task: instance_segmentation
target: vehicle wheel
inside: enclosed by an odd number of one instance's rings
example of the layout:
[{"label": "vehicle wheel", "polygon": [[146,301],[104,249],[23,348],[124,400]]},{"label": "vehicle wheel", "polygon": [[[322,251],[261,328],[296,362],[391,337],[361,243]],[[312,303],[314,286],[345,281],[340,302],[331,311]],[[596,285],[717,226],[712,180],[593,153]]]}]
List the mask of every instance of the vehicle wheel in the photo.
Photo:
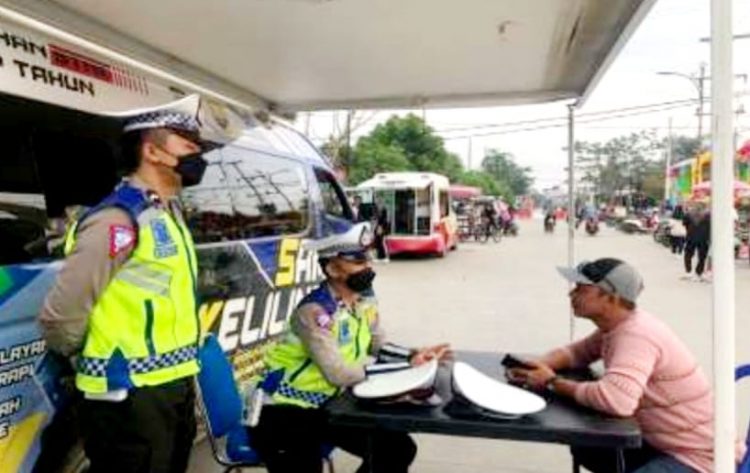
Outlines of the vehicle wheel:
[{"label": "vehicle wheel", "polygon": [[484,233],[481,228],[478,227],[474,229],[474,241],[482,241],[482,234]]},{"label": "vehicle wheel", "polygon": [[495,243],[500,242],[502,237],[502,232],[497,229],[493,229],[492,234],[491,233],[492,238]]}]

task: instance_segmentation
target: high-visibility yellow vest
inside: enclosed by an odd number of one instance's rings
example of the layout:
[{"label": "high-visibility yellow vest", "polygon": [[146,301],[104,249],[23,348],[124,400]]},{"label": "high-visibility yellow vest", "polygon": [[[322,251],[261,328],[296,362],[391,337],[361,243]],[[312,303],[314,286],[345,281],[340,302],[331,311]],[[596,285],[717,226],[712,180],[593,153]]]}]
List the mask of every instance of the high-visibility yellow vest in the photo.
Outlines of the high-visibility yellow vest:
[{"label": "high-visibility yellow vest", "polygon": [[197,263],[193,241],[184,222],[153,202],[145,192],[124,182],[100,204],[82,217],[68,233],[65,247],[67,253],[75,248],[76,229],[85,218],[102,208],[117,207],[128,213],[135,225],[137,241],[130,257],[116,273],[95,304],[90,315],[84,347],[78,358],[76,384],[82,392],[101,393],[118,389],[158,385],[196,374],[199,370],[197,355],[199,332],[196,295]]},{"label": "high-visibility yellow vest", "polygon": [[[316,408],[338,393],[339,388],[329,383],[318,366],[311,359],[307,350],[297,336],[290,331],[282,341],[267,352],[264,359],[266,370],[259,385],[270,392],[274,403],[281,404],[291,404],[306,408]],[[368,355],[372,339],[371,327],[376,322],[377,308],[373,299],[365,298],[356,305],[354,312],[338,304],[327,285],[324,283],[300,302],[299,306],[309,303],[319,304],[332,318],[332,325],[329,329],[338,342],[340,352],[346,363],[364,363]]]}]

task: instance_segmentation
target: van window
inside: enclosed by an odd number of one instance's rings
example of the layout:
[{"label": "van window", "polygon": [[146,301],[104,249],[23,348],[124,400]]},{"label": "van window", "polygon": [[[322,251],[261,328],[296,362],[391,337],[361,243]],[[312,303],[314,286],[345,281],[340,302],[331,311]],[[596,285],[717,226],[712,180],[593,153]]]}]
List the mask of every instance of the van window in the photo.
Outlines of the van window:
[{"label": "van window", "polygon": [[309,189],[303,164],[297,161],[236,146],[230,145],[204,154],[209,164],[201,184],[184,190],[182,197],[188,222],[196,243],[206,243],[297,234],[304,232],[309,226]]},{"label": "van window", "polygon": [[449,213],[450,209],[450,203],[449,194],[447,190],[442,190],[439,192],[440,204],[440,214],[441,218],[447,217]]},{"label": "van window", "polygon": [[337,217],[341,219],[352,220],[354,216],[349,205],[348,206],[346,195],[334,177],[329,172],[315,167],[315,174],[320,190],[325,213],[329,216]]},{"label": "van window", "polygon": [[0,95],[0,141],[4,144],[0,164],[0,265],[42,262],[61,257],[66,225],[78,215],[82,207],[94,205],[111,191],[116,181],[116,176],[111,135],[116,126],[108,122],[103,123],[96,117],[23,99]]},{"label": "van window", "polygon": [[44,197],[40,194],[6,193],[0,191],[0,242],[0,265],[29,263],[37,259],[49,257],[49,249],[47,245],[47,217],[45,208]]},{"label": "van window", "polygon": [[416,198],[416,209],[415,207],[417,229],[416,234],[419,235],[428,235],[430,234],[432,207],[432,197],[431,199],[432,188],[429,187],[424,189],[418,189],[414,191]]}]

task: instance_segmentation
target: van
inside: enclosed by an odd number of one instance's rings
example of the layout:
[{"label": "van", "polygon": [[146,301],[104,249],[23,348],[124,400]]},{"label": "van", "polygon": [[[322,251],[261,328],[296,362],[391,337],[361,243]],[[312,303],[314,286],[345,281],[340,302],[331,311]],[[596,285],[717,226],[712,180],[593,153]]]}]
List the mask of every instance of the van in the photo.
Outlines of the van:
[{"label": "van", "polygon": [[[0,85],[0,141],[3,151],[0,161],[0,460],[3,472],[58,471],[61,465],[67,464],[65,471],[78,471],[84,463],[75,434],[74,410],[69,409],[72,389],[65,375],[73,373],[69,362],[46,352],[35,318],[62,262],[62,245],[65,228],[86,207],[94,205],[111,192],[118,181],[117,162],[121,125],[112,118],[95,113],[116,105],[121,110],[144,107],[158,100],[164,103],[181,94],[170,85],[146,81],[121,89],[96,78],[47,63],[47,83],[28,79],[27,85],[5,82]],[[260,366],[262,348],[280,336],[295,305],[323,279],[315,253],[302,249],[302,239],[319,238],[339,229],[352,219],[351,209],[327,159],[302,135],[278,119],[256,116],[221,103],[206,102],[204,119],[220,127],[243,124],[232,140],[204,155],[209,164],[202,183],[182,193],[186,217],[196,243],[199,266],[198,287],[202,330],[213,332],[232,361],[240,384],[250,379]],[[53,54],[53,46],[38,36],[1,25],[0,33],[12,39],[19,57],[33,55],[41,57]],[[59,47],[66,55],[95,63],[85,52]],[[144,89],[154,92],[145,103],[140,95]],[[91,91],[105,103],[91,103]],[[39,86],[58,90],[35,93]],[[98,61],[99,67],[116,67]]]},{"label": "van", "polygon": [[390,255],[403,254],[428,254],[443,257],[450,250],[458,247],[458,228],[456,216],[451,202],[449,178],[438,174],[425,172],[395,172],[377,174],[370,179],[359,184],[356,188],[357,193],[374,198],[375,217],[384,227],[386,249]]}]

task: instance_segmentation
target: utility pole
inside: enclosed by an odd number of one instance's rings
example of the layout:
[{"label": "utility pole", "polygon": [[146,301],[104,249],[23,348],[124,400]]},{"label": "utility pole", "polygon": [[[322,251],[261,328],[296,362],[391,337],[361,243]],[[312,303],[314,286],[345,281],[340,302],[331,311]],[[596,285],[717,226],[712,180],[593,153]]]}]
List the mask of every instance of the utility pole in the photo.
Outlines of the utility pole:
[{"label": "utility pole", "polygon": [[352,155],[351,150],[351,134],[352,110],[347,110],[346,119],[346,147],[345,154],[346,152],[345,160],[345,164],[347,175],[348,175],[350,171]]},{"label": "utility pole", "polygon": [[468,139],[467,161],[467,170],[470,171],[472,170],[472,145],[473,145],[471,136],[469,136]]},{"label": "utility pole", "polygon": [[699,75],[697,78],[697,85],[699,97],[698,110],[698,136],[699,146],[703,145],[702,144],[702,136],[703,127],[702,127],[704,108],[704,88],[706,77],[706,64],[701,62]]},{"label": "utility pole", "polygon": [[668,142],[666,155],[665,172],[664,193],[664,197],[665,205],[669,201],[671,194],[671,188],[670,171],[673,155],[673,146],[672,123],[672,117],[669,117],[668,122]]}]

